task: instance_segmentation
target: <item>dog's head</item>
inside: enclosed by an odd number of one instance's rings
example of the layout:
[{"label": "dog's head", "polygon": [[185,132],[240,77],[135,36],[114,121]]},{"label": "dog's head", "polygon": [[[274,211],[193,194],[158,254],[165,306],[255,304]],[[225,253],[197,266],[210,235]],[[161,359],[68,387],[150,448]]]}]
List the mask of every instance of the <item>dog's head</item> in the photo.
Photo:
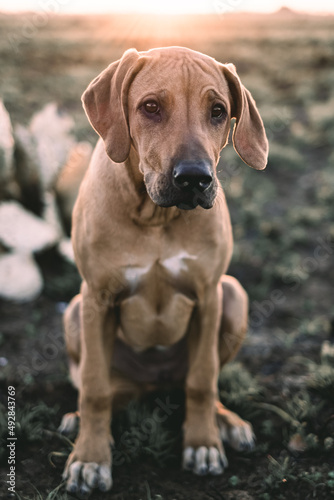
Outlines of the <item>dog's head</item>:
[{"label": "dog's head", "polygon": [[268,143],[262,121],[253,98],[241,82],[232,64],[222,65],[209,56],[182,47],[168,47],[139,53],[133,49],[126,51],[121,59],[112,64],[91,83],[83,95],[83,105],[92,126],[103,139],[108,156],[116,163],[125,162],[129,155],[131,146],[138,152],[139,168],[143,175],[147,191],[153,202],[162,207],[177,206],[184,209],[191,209],[199,205],[205,208],[212,208],[218,189],[216,170],[220,152],[228,140],[231,117],[236,119],[233,134],[234,148],[245,163],[256,169],[264,169],[267,163]]}]

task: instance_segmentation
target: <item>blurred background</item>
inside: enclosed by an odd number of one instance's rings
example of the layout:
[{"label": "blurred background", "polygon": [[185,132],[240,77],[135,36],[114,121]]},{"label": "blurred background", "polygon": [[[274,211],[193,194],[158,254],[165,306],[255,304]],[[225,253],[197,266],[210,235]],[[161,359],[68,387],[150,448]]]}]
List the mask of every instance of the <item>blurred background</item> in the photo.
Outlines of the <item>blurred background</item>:
[{"label": "blurred background", "polygon": [[[223,63],[234,62],[241,80],[255,98],[270,140],[269,167],[262,173],[248,168],[239,158],[230,144],[223,150],[218,170],[231,212],[235,243],[233,260],[229,272],[239,279],[250,295],[250,324],[248,337],[235,363],[220,377],[221,399],[254,423],[259,441],[254,455],[243,457],[230,451],[230,467],[223,478],[194,480],[175,469],[172,487],[169,470],[150,463],[150,457],[164,461],[158,450],[167,448],[179,467],[178,445],[170,452],[168,439],[175,438],[182,416],[176,415],[165,441],[160,442],[156,434],[137,446],[135,455],[123,450],[132,469],[120,465],[115,474],[115,489],[106,498],[220,499],[283,498],[319,499],[332,498],[334,491],[334,345],[334,203],[334,7],[330,1],[222,0],[183,2],[80,2],[68,0],[12,1],[11,5],[0,0],[0,389],[0,439],[6,440],[7,385],[15,385],[17,393],[19,435],[17,491],[23,498],[46,498],[59,483],[62,465],[69,448],[54,433],[63,413],[76,408],[76,392],[69,386],[62,334],[62,313],[81,285],[70,248],[70,216],[76,193],[97,138],[81,108],[80,96],[93,78],[131,46],[143,51],[158,46],[181,45],[206,53]],[[120,437],[128,424],[136,429],[151,408],[134,407],[119,418]],[[6,450],[0,451],[0,493],[6,494]],[[54,468],[46,459],[54,451],[57,455]],[[67,498],[58,489],[55,498]]]}]

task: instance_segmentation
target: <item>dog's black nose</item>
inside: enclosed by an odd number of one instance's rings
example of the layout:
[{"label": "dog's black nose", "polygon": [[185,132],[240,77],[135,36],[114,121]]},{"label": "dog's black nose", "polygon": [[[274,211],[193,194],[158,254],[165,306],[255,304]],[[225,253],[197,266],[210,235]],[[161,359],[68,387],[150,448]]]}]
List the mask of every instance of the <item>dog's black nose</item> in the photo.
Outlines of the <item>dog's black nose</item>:
[{"label": "dog's black nose", "polygon": [[173,170],[173,180],[176,187],[185,192],[191,192],[194,188],[202,192],[209,188],[213,180],[212,173],[208,165],[205,161],[195,161],[183,160],[176,165]]}]

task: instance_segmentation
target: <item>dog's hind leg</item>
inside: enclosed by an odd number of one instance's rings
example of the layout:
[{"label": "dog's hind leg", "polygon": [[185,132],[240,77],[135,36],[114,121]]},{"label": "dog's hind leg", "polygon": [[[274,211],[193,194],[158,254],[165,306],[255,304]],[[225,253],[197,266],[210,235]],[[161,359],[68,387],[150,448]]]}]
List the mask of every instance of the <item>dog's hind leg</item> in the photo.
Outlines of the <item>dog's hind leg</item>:
[{"label": "dog's hind leg", "polygon": [[246,335],[248,323],[248,297],[240,282],[231,276],[224,275],[221,281],[223,289],[223,309],[219,337],[219,354],[221,367],[229,361],[236,355],[242,344]]},{"label": "dog's hind leg", "polygon": [[[222,278],[223,296],[223,310],[220,330],[219,349],[220,363],[221,367],[235,356],[242,344],[246,334],[248,319],[248,298],[246,292],[238,281],[229,275]],[[217,400],[217,417],[222,441],[229,443],[235,450],[249,450],[253,448],[255,438],[251,424],[243,420],[235,413],[227,409]]]},{"label": "dog's hind leg", "polygon": [[[66,310],[64,316],[64,323],[65,341],[69,362],[70,378],[75,388],[79,390],[80,386],[79,368],[80,356],[80,337],[81,323],[80,318],[81,310],[81,295],[77,294],[72,300]],[[76,412],[65,413],[58,429],[58,432],[71,437],[77,434],[79,426],[79,412]]]},{"label": "dog's hind leg", "polygon": [[80,389],[79,366],[81,354],[81,342],[80,338],[81,332],[81,294],[77,294],[71,301],[64,314],[64,325],[65,341],[67,352],[69,359],[70,378],[75,388]]}]

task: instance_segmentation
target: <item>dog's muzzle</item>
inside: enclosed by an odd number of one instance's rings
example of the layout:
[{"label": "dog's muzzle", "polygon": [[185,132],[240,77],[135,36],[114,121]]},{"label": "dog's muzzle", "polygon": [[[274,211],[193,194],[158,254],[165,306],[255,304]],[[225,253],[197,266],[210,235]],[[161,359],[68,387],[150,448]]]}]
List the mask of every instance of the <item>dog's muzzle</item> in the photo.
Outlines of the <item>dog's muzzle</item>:
[{"label": "dog's muzzle", "polygon": [[206,209],[212,208],[217,192],[217,179],[212,170],[211,163],[204,160],[195,161],[183,160],[175,163],[167,175],[150,171],[144,176],[144,180],[147,191],[153,202],[162,207],[170,207],[175,206],[184,210],[191,210],[195,208],[199,205]]}]

